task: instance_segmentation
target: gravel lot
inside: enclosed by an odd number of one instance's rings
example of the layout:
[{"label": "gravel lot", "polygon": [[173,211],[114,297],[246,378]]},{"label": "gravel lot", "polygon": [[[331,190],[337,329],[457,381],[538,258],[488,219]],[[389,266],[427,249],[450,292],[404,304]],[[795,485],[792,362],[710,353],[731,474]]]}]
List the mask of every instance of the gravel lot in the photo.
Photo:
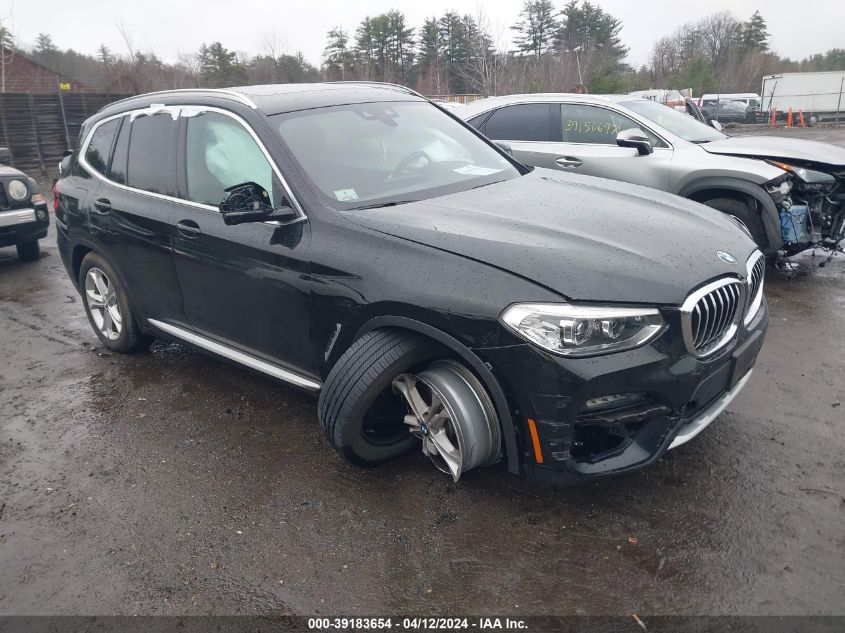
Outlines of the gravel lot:
[{"label": "gravel lot", "polygon": [[[0,614],[364,614],[650,614],[845,614],[845,486],[845,256],[817,269],[818,258],[801,257],[799,273],[770,275],[766,290],[772,317],[769,334],[750,385],[707,432],[642,473],[564,491],[536,490],[498,466],[469,474],[457,485],[433,470],[418,453],[378,469],[360,471],[337,458],[320,433],[312,399],[246,370],[222,364],[179,345],[159,342],[147,354],[114,356],[99,346],[50,237],[41,261],[20,265],[9,248],[0,254]],[[811,136],[845,145],[845,129],[779,130],[780,134]]]}]

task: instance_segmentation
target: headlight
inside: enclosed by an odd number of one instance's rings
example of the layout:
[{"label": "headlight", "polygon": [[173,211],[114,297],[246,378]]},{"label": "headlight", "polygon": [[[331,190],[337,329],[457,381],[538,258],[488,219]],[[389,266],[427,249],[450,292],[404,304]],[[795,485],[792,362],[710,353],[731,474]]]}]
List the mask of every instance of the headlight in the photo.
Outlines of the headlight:
[{"label": "headlight", "polygon": [[29,194],[26,184],[20,180],[15,180],[10,181],[7,185],[7,192],[12,199],[19,201],[26,199]]},{"label": "headlight", "polygon": [[644,344],[655,337],[663,328],[665,322],[657,309],[586,306],[575,306],[567,304],[516,304],[507,308],[500,317],[502,322],[513,331],[533,343],[555,354],[573,357],[602,354],[631,349]]}]

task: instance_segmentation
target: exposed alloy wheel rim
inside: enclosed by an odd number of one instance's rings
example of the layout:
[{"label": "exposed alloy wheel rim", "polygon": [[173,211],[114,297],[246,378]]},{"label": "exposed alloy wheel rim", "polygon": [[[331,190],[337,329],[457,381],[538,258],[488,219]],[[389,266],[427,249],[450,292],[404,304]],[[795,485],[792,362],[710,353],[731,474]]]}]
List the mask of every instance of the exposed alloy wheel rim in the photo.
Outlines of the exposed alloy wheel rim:
[{"label": "exposed alloy wheel rim", "polygon": [[96,327],[103,336],[110,340],[117,340],[121,333],[123,325],[122,316],[114,287],[106,274],[100,268],[93,267],[88,270],[85,279],[85,292],[87,304],[91,315]]},{"label": "exposed alloy wheel rim", "polygon": [[464,472],[496,461],[500,457],[501,437],[499,423],[492,403],[486,391],[476,377],[460,363],[441,359],[417,374],[403,373],[393,380],[393,387],[404,399],[410,411],[404,419],[411,433],[420,438],[423,452],[439,470],[452,476],[456,483]]}]

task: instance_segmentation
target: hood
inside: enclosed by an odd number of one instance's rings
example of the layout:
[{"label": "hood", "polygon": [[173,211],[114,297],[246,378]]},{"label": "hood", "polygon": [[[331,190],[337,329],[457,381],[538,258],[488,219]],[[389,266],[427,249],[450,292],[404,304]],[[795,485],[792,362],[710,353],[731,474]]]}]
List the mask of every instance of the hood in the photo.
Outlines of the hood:
[{"label": "hood", "polygon": [[0,164],[0,178],[15,178],[27,180],[27,176],[22,172],[10,166],[4,164]]},{"label": "hood", "polygon": [[[537,168],[532,173],[500,183],[432,199],[379,209],[351,211],[346,215],[353,223],[482,262],[541,284],[571,300],[639,303],[680,304],[690,291],[710,279],[728,274],[746,276],[745,262],[756,247],[752,240],[719,212],[677,196],[639,186],[586,176],[564,174]],[[737,263],[727,264],[716,255],[718,249],[735,255]],[[532,299],[528,297],[514,297],[515,301]]]},{"label": "hood", "polygon": [[758,158],[769,158],[781,160],[785,162],[793,161],[802,165],[810,163],[819,166],[823,165],[839,169],[845,169],[845,148],[841,148],[831,144],[803,139],[796,139],[768,136],[747,136],[743,137],[729,137],[725,139],[699,145],[708,153]]}]

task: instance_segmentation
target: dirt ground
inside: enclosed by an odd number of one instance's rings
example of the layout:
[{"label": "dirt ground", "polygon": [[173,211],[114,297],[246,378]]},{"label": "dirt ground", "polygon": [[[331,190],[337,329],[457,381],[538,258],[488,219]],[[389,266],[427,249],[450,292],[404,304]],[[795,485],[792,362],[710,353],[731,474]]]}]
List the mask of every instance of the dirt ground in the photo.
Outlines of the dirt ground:
[{"label": "dirt ground", "polygon": [[[18,264],[13,249],[0,249],[0,614],[481,614],[845,614],[845,256],[817,269],[818,259],[800,258],[801,273],[770,275],[765,289],[772,316],[769,334],[749,386],[705,433],[642,473],[563,491],[536,490],[498,466],[468,474],[458,485],[434,470],[419,453],[374,470],[360,470],[338,459],[318,429],[314,400],[242,368],[225,365],[177,344],[158,343],[148,352],[130,357],[108,353],[98,344],[50,237],[39,262]],[[845,140],[845,131],[804,131]]]}]

